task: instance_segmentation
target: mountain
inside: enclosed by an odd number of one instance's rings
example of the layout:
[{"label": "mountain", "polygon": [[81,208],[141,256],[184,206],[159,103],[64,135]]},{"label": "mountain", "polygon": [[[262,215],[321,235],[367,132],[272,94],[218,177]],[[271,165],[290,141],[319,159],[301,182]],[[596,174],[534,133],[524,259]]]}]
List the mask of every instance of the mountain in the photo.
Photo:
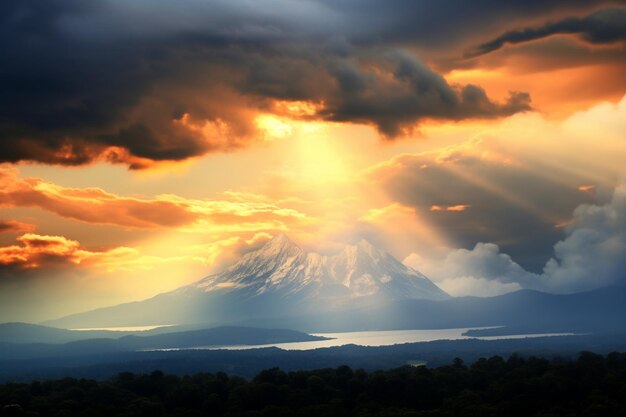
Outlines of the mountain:
[{"label": "mountain", "polygon": [[50,343],[64,343],[81,339],[74,333],[79,333],[74,331],[26,323],[2,323],[0,326],[0,341],[11,343],[36,343],[44,340]]},{"label": "mountain", "polygon": [[273,294],[285,299],[294,297],[300,300],[310,298],[321,298],[340,302],[346,299],[358,299],[362,297],[381,297],[387,299],[446,299],[448,295],[420,273],[406,266],[387,253],[377,249],[364,239],[354,246],[348,246],[336,256],[324,256],[311,252],[306,252],[294,243],[284,234],[279,234],[258,250],[243,256],[241,260],[224,271],[207,277],[187,287],[181,288],[178,293],[193,292],[199,290],[206,292],[221,291],[236,292],[245,297],[252,298]]},{"label": "mountain", "polygon": [[11,343],[39,343],[44,341],[47,343],[65,343],[78,340],[100,337],[110,337],[114,334],[121,336],[128,334],[124,332],[90,331],[75,331],[27,323],[2,323],[0,326],[0,341]]},{"label": "mountain", "polygon": [[204,278],[197,282],[143,301],[130,303],[65,317],[47,323],[61,327],[105,327],[203,323],[217,325],[241,323],[247,320],[327,313],[332,314],[343,311],[387,305],[400,300],[444,300],[450,297],[423,275],[401,263],[388,253],[376,248],[367,241],[345,247],[339,254],[326,256],[304,250],[283,234],[274,237],[260,248],[245,255],[237,262],[219,273]]}]

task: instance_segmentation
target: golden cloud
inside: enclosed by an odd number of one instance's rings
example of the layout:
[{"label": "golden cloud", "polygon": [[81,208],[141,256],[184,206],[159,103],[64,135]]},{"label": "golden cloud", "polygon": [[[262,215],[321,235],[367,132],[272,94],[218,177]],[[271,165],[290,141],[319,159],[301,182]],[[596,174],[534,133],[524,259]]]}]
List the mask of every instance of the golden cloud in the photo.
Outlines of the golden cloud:
[{"label": "golden cloud", "polygon": [[578,190],[584,192],[592,192],[595,190],[595,186],[593,185],[582,185],[577,187]]},{"label": "golden cloud", "polygon": [[29,224],[13,220],[0,220],[0,233],[21,233],[30,232],[34,230],[34,226]]},{"label": "golden cloud", "polygon": [[50,261],[61,260],[65,260],[77,264],[81,262],[82,256],[78,253],[81,251],[79,243],[61,236],[51,236],[28,233],[21,236],[16,239],[18,244],[2,247],[0,247],[0,265],[14,265],[26,268],[35,268],[40,266],[46,259]]},{"label": "golden cloud", "polygon": [[84,248],[78,241],[61,236],[42,235],[33,233],[27,233],[18,237],[15,244],[7,246],[0,247],[0,265],[20,269],[32,269],[53,266],[78,265],[103,269],[108,271],[123,270],[151,269],[160,264],[188,260],[202,261],[202,259],[187,255],[183,256],[162,257],[143,255],[136,249],[122,246],[101,250]]},{"label": "golden cloud", "polygon": [[455,212],[459,212],[467,210],[467,209],[472,206],[465,204],[466,205],[460,204],[458,205],[451,205],[447,206],[437,205],[433,205],[430,207],[430,211],[442,211]]},{"label": "golden cloud", "polygon": [[98,188],[68,188],[36,178],[20,178],[16,169],[0,169],[0,207],[34,207],[57,214],[62,217],[86,223],[111,225],[131,229],[145,229],[174,228],[186,231],[198,231],[225,232],[244,231],[253,232],[267,230],[284,230],[288,227],[308,222],[307,216],[297,210],[278,206],[263,196],[257,195],[253,198],[243,199],[235,194],[224,194],[224,200],[189,199],[169,194],[159,195],[153,198],[143,198],[122,196],[110,193]]}]

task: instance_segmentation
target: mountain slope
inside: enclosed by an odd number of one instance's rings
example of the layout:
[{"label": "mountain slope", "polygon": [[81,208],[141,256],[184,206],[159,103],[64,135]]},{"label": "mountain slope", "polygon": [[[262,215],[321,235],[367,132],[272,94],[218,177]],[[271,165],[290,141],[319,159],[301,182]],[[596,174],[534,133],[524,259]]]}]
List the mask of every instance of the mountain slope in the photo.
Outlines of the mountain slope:
[{"label": "mountain slope", "polygon": [[296,314],[318,314],[322,312],[330,313],[368,306],[383,305],[397,300],[418,299],[442,300],[450,297],[420,273],[404,265],[389,254],[376,248],[364,240],[332,256],[325,256],[305,251],[294,243],[286,235],[282,234],[274,237],[260,248],[243,256],[239,261],[222,272],[207,277],[195,283],[141,302],[129,303],[70,316],[47,323],[63,327],[93,327],[203,323],[214,325],[236,324],[251,319],[290,316]]},{"label": "mountain slope", "polygon": [[428,299],[446,299],[447,295],[423,275],[399,262],[388,253],[378,250],[368,242],[363,240],[356,245],[347,247],[336,256],[323,256],[316,253],[307,253],[297,246],[285,234],[276,236],[260,249],[246,255],[238,262],[221,273],[209,276],[190,286],[178,291],[182,292],[200,289],[205,292],[220,290],[243,293],[251,297],[273,293],[286,297],[337,296],[355,298],[367,296],[379,296],[401,299],[411,298]]}]

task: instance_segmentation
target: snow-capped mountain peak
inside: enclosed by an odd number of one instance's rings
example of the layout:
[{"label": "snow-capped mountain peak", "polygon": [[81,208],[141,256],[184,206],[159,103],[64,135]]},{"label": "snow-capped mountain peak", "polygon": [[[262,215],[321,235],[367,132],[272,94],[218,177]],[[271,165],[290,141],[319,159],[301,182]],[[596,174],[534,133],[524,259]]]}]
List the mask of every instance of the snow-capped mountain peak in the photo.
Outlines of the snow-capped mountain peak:
[{"label": "snow-capped mountain peak", "polygon": [[356,245],[357,248],[364,251],[369,252],[367,253],[379,252],[379,250],[367,240],[365,239],[361,239]]},{"label": "snow-capped mountain peak", "polygon": [[244,257],[257,258],[265,258],[267,259],[275,257],[283,258],[292,256],[296,256],[302,253],[304,251],[286,235],[281,233],[281,234],[276,235],[269,240],[262,246],[258,249],[244,255]]},{"label": "snow-capped mountain peak", "polygon": [[362,239],[354,245],[349,245],[344,248],[342,252],[345,257],[350,259],[354,259],[355,262],[357,258],[365,259],[369,258],[369,259],[374,261],[383,259],[387,253],[377,248],[368,241],[364,239]]},{"label": "snow-capped mountain peak", "polygon": [[266,242],[262,247],[265,250],[271,251],[272,250],[282,251],[283,250],[288,250],[299,249],[299,246],[290,239],[287,235],[283,233],[279,233]]},{"label": "snow-capped mountain peak", "polygon": [[415,298],[438,299],[446,298],[447,294],[420,273],[405,266],[388,253],[377,248],[368,241],[362,240],[356,244],[347,246],[335,256],[327,256],[305,251],[284,234],[278,234],[258,249],[246,254],[236,263],[220,273],[209,276],[190,286],[205,292],[223,291],[243,293],[247,298],[270,294],[278,295],[282,298],[293,297],[300,299],[314,299],[329,293],[343,297],[358,298],[375,296],[390,299]]}]

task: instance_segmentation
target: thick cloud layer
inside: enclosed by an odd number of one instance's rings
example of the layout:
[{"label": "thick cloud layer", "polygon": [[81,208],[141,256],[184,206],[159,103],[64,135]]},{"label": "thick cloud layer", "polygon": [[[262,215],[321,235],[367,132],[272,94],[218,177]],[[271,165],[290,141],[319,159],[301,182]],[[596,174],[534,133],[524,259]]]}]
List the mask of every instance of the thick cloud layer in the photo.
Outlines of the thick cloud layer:
[{"label": "thick cloud layer", "polygon": [[516,92],[511,94],[505,103],[495,103],[489,99],[483,89],[474,85],[467,85],[458,89],[452,87],[439,75],[414,58],[406,54],[397,52],[390,55],[392,79],[375,76],[373,72],[367,72],[360,69],[353,63],[344,61],[338,63],[335,74],[341,90],[333,97],[327,99],[328,107],[321,112],[325,119],[336,121],[352,121],[375,124],[379,131],[389,138],[399,135],[402,128],[410,128],[412,124],[427,118],[457,120],[469,118],[488,118],[505,116],[530,109],[530,98],[528,94]]},{"label": "thick cloud layer", "polygon": [[469,33],[492,29],[503,18],[529,19],[536,12],[550,13],[581,10],[607,2],[565,1],[533,2],[431,2],[395,0],[391,2],[348,2],[264,0],[259,2],[185,0],[181,2],[100,0],[87,2],[72,0],[6,0],[0,6],[0,146],[0,162],[33,161],[56,164],[76,165],[98,160],[128,164],[133,168],[147,167],[155,161],[183,160],[211,152],[227,151],[247,146],[259,138],[254,118],[257,113],[269,110],[274,100],[303,100],[320,104],[312,118],[374,125],[387,139],[402,134],[424,119],[452,120],[500,117],[531,108],[527,93],[513,93],[505,103],[494,102],[478,85],[450,86],[439,74],[402,48],[461,43]]}]

